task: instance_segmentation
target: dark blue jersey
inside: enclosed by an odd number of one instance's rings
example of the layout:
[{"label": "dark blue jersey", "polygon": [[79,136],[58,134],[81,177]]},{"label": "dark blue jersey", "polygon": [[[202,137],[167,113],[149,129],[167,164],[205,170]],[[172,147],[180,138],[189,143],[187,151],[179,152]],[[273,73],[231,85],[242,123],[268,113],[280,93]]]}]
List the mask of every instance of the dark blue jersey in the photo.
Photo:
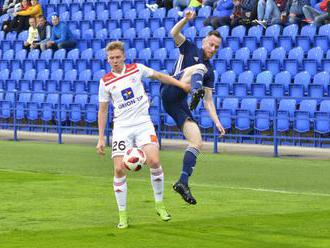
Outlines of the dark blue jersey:
[{"label": "dark blue jersey", "polygon": [[203,86],[206,87],[210,88],[214,88],[214,70],[209,60],[205,60],[203,57],[203,50],[199,48],[194,44],[190,41],[186,39],[181,45],[179,48],[180,53],[179,58],[178,58],[174,67],[173,74],[174,75],[178,74],[178,73],[186,68],[196,64],[204,64],[208,70],[203,79]]}]

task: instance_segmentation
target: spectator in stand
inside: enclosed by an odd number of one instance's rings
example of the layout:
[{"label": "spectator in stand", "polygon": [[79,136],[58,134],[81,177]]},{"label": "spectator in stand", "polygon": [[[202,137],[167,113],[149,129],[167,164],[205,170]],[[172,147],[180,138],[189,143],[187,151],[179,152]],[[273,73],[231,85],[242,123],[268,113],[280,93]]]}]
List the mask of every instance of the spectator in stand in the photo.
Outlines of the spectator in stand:
[{"label": "spectator in stand", "polygon": [[57,13],[53,13],[51,17],[52,22],[53,26],[50,39],[47,43],[46,47],[49,48],[56,50],[62,48],[67,49],[71,49],[76,47],[76,42],[73,38],[73,36],[67,25],[65,23],[61,22]]},{"label": "spectator in stand", "polygon": [[33,48],[37,48],[42,50],[43,51],[47,49],[47,43],[50,39],[51,35],[51,27],[49,23],[47,23],[46,18],[43,16],[39,16],[37,22],[38,38],[39,38],[37,43],[33,43],[32,46]]},{"label": "spectator in stand", "polygon": [[319,11],[316,9],[308,5],[305,5],[303,8],[303,12],[306,19],[304,21],[308,23],[313,23],[317,26],[321,26],[322,25],[328,20],[330,20],[330,16],[328,12],[327,5],[330,5],[330,0],[323,0],[320,4],[319,6],[321,10],[322,11]]},{"label": "spectator in stand", "polygon": [[26,22],[28,25],[28,18],[30,17],[24,16],[19,16],[15,14],[18,12],[28,10],[30,7],[30,3],[27,1],[29,0],[21,0],[21,2],[19,4],[15,5],[15,12],[11,15],[16,16],[11,20],[6,21],[3,23],[2,30],[7,33],[8,32],[14,31],[19,32],[23,30],[27,30],[28,28],[28,26],[26,26]]},{"label": "spectator in stand", "polygon": [[37,28],[36,19],[35,17],[30,17],[29,20],[29,24],[30,26],[28,32],[28,37],[26,41],[24,43],[24,48],[27,49],[33,49],[34,47],[34,45],[32,45],[38,41],[38,32]]},{"label": "spectator in stand", "polygon": [[20,23],[16,29],[16,32],[19,33],[24,30],[28,29],[27,26],[28,26],[29,18],[30,17],[35,17],[35,18],[43,14],[43,12],[41,6],[38,2],[38,0],[31,0],[31,6],[25,10],[23,10],[13,13],[14,18],[15,17],[17,16],[19,20],[19,24]]},{"label": "spectator in stand", "polygon": [[310,0],[288,0],[286,10],[286,12],[283,18],[284,21],[288,16],[289,20],[289,23],[292,24],[300,22],[303,18],[304,20],[303,6],[308,5],[310,6]]},{"label": "spectator in stand", "polygon": [[203,23],[205,27],[206,26],[210,25],[215,29],[216,29],[220,26],[225,25],[230,25],[231,21],[231,17],[230,19],[231,14],[233,14],[234,5],[233,0],[219,0],[217,3],[215,11],[213,12],[213,16],[206,18]]},{"label": "spectator in stand", "polygon": [[0,11],[0,15],[2,15],[8,13],[13,13],[15,8],[15,5],[19,4],[19,0],[5,0],[2,7]]},{"label": "spectator in stand", "polygon": [[156,9],[160,8],[165,7],[167,11],[171,9],[172,7],[173,9],[173,0],[158,0],[153,4],[146,4],[146,7],[150,9],[150,10],[154,12]]},{"label": "spectator in stand", "polygon": [[209,6],[213,8],[211,9],[216,9],[218,4],[219,0],[204,0],[202,4],[204,6]]},{"label": "spectator in stand", "polygon": [[286,0],[259,0],[258,2],[257,11],[258,19],[254,21],[263,26],[266,29],[267,25],[280,24],[284,18],[281,16],[285,14],[286,6]]},{"label": "spectator in stand", "polygon": [[231,16],[230,17],[231,20],[230,25],[233,27],[239,25],[249,26],[252,24],[252,20],[255,19],[256,5],[257,2],[252,2],[255,0],[246,0],[248,1],[242,0],[233,0],[234,6],[233,12]]}]

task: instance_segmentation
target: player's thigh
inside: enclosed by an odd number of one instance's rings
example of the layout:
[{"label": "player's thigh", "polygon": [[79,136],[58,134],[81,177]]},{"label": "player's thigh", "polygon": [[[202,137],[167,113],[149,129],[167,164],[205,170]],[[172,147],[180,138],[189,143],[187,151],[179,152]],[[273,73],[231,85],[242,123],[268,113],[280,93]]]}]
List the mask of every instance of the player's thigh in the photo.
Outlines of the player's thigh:
[{"label": "player's thigh", "polygon": [[181,81],[187,83],[191,83],[191,78],[192,74],[198,70],[202,70],[202,71],[206,72],[206,69],[207,70],[205,65],[203,64],[195,64],[195,65],[188,67],[184,69],[184,72],[181,78]]},{"label": "player's thigh", "polygon": [[151,143],[152,144],[147,144],[142,147],[142,150],[145,152],[147,160],[146,159],[146,164],[151,168],[157,168],[160,166],[159,151],[159,146],[155,144]]},{"label": "player's thigh", "polygon": [[134,127],[115,127],[113,131],[112,144],[112,158],[114,158],[116,156],[123,156],[128,148],[133,146],[133,142],[132,133],[134,131]]},{"label": "player's thigh", "polygon": [[200,130],[197,124],[193,121],[189,119],[188,119],[184,122],[183,126],[182,131],[183,129],[183,133],[189,144],[189,145],[198,149],[201,149],[202,145],[202,138]]}]

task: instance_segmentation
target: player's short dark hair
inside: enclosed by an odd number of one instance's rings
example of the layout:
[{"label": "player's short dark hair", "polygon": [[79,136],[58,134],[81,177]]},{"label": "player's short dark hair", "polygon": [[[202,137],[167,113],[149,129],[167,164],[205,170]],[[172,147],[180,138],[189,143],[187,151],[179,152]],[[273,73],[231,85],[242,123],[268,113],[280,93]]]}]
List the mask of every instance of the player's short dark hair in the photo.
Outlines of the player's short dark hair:
[{"label": "player's short dark hair", "polygon": [[212,36],[213,35],[219,38],[220,40],[222,38],[220,34],[217,30],[213,30],[209,32],[207,36]]}]

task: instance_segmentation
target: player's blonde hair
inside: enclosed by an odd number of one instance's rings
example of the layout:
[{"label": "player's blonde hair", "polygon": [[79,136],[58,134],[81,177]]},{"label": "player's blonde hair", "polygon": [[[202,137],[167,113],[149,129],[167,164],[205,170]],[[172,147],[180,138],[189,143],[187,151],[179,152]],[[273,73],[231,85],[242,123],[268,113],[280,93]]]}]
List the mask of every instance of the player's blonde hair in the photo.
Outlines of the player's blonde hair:
[{"label": "player's blonde hair", "polygon": [[108,43],[106,47],[106,52],[111,51],[117,49],[121,50],[125,55],[125,52],[124,43],[120,41],[113,41],[109,43]]}]

